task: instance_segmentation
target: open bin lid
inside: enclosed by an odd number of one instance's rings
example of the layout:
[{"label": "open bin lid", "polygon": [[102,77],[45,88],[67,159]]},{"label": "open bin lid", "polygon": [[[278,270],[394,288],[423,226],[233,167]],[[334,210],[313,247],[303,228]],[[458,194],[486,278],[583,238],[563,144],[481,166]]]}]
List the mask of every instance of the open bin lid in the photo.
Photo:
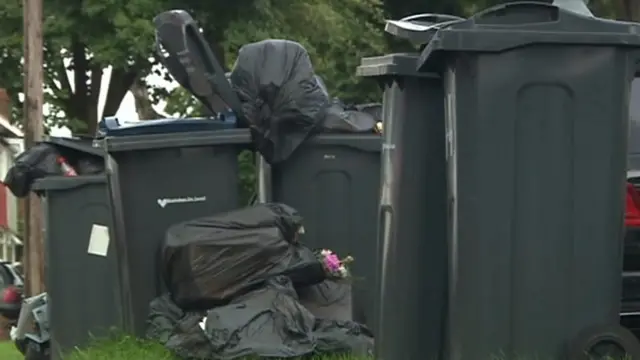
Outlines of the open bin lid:
[{"label": "open bin lid", "polygon": [[234,117],[228,117],[224,120],[201,118],[167,119],[149,120],[134,122],[124,122],[115,117],[105,117],[98,125],[98,136],[125,136],[154,134],[186,132],[209,131],[235,128],[237,124]]},{"label": "open bin lid", "polygon": [[640,24],[602,19],[594,17],[588,12],[583,11],[569,0],[556,0],[552,5],[551,1],[539,2],[517,2],[498,5],[478,13],[466,20],[441,27],[435,34],[422,53],[418,65],[420,71],[441,70],[445,52],[474,52],[497,53],[536,44],[568,44],[605,45],[635,48],[640,47]]},{"label": "open bin lid", "polygon": [[156,30],[156,45],[158,54],[161,60],[174,79],[203,103],[214,113],[224,113],[231,109],[238,117],[243,118],[241,103],[233,90],[223,69],[210,47],[204,38],[196,22],[185,10],[172,10],[161,13],[153,19]]}]

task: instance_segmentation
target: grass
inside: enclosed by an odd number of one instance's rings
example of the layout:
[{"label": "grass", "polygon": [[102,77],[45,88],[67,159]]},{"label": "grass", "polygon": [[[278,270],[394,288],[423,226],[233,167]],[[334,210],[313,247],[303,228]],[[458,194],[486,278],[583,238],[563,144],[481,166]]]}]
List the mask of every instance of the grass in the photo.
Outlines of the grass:
[{"label": "grass", "polygon": [[[165,349],[160,345],[139,340],[132,338],[124,338],[118,341],[100,342],[87,349],[81,350],[77,350],[68,356],[64,357],[64,360],[179,360],[174,357]],[[23,355],[17,350],[12,342],[0,342],[0,360],[24,360]],[[371,360],[367,358],[359,358],[347,356],[326,356],[324,357],[316,357],[307,360]],[[501,360],[505,358],[500,357]]]},{"label": "grass", "polygon": [[[160,345],[126,337],[117,341],[99,342],[87,349],[80,349],[65,357],[64,360],[178,360]],[[4,342],[0,344],[0,360],[24,360],[23,355],[16,349],[12,342]],[[362,358],[357,358],[345,356],[334,356],[332,357],[315,357],[309,360],[369,360]]]},{"label": "grass", "polygon": [[24,356],[17,350],[12,342],[0,342],[0,359],[5,360],[24,360]]}]

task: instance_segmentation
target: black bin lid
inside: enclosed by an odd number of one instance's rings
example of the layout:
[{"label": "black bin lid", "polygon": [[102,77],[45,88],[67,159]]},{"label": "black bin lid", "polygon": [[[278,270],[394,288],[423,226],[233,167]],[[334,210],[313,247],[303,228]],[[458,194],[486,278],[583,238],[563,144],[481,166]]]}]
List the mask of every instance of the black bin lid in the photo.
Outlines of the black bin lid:
[{"label": "black bin lid", "polygon": [[224,113],[231,109],[239,118],[243,117],[240,101],[231,87],[225,72],[202,34],[195,20],[185,10],[170,10],[156,16],[153,21],[156,29],[156,45],[158,54],[164,65],[176,81],[196,97],[214,113]]},{"label": "black bin lid", "polygon": [[573,0],[557,0],[552,3],[548,1],[528,1],[507,3],[495,6],[478,13],[464,21],[454,23],[439,29],[421,54],[418,66],[420,71],[441,70],[444,63],[444,52],[473,52],[498,53],[521,47],[539,44],[596,45],[640,48],[640,24],[596,18],[582,6]]},{"label": "black bin lid", "polygon": [[368,77],[404,76],[419,77],[428,77],[441,78],[436,74],[417,72],[417,62],[420,57],[418,53],[397,53],[382,56],[362,58],[361,62],[356,71],[357,76]]}]

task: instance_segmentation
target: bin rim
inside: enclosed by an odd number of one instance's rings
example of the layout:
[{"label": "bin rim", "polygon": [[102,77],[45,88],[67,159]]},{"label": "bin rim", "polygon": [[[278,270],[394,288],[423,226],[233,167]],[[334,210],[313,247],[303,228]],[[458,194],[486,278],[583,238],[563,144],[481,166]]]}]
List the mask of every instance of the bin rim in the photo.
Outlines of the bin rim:
[{"label": "bin rim", "polygon": [[357,67],[356,76],[369,77],[402,76],[423,78],[440,79],[441,77],[438,73],[420,72],[416,71],[416,65],[420,58],[420,53],[393,53],[380,56],[362,58],[360,66]]},{"label": "bin rim", "polygon": [[80,175],[72,177],[64,176],[52,176],[39,179],[34,182],[32,189],[36,191],[69,190],[96,184],[107,184],[107,174],[96,174],[94,175]]},{"label": "bin rim", "polygon": [[302,149],[309,145],[314,146],[312,145],[343,146],[369,152],[379,152],[382,150],[383,136],[375,133],[320,133],[310,137],[307,141],[302,144],[300,148]]},{"label": "bin rim", "polygon": [[58,137],[49,136],[42,141],[44,143],[67,148],[94,156],[99,157],[104,157],[105,153],[103,148],[92,146],[92,144],[88,142],[89,146],[84,146],[80,144],[72,138],[68,138]]},{"label": "bin rim", "polygon": [[[535,45],[606,46],[634,49],[640,48],[640,24],[628,22],[603,19],[578,13],[550,4],[528,1],[496,5],[480,12],[465,21],[455,23],[438,30],[421,54],[417,67],[418,71],[433,71],[434,64],[440,64],[444,52],[451,52],[499,53],[511,50]],[[534,9],[540,13],[545,12],[550,16],[549,21],[542,21],[526,23],[508,24],[501,22],[491,22],[491,16],[509,17],[507,13]]]},{"label": "bin rim", "polygon": [[218,130],[194,132],[186,132],[140,135],[105,137],[103,141],[104,146],[107,153],[161,149],[187,147],[194,147],[216,145],[234,145],[250,144],[251,140],[249,129],[222,129]]}]

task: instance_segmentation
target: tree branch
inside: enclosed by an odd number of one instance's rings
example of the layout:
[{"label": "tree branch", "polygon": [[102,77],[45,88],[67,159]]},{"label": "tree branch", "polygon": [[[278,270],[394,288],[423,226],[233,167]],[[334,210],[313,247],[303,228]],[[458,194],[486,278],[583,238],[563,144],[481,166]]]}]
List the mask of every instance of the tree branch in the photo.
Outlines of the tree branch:
[{"label": "tree branch", "polygon": [[144,120],[157,119],[161,117],[153,108],[152,105],[147,87],[140,79],[136,79],[131,88],[135,101],[136,111],[138,115],[140,120]]},{"label": "tree branch", "polygon": [[113,116],[119,108],[124,97],[131,87],[136,79],[138,75],[137,69],[112,68],[111,78],[103,111],[103,116]]}]

